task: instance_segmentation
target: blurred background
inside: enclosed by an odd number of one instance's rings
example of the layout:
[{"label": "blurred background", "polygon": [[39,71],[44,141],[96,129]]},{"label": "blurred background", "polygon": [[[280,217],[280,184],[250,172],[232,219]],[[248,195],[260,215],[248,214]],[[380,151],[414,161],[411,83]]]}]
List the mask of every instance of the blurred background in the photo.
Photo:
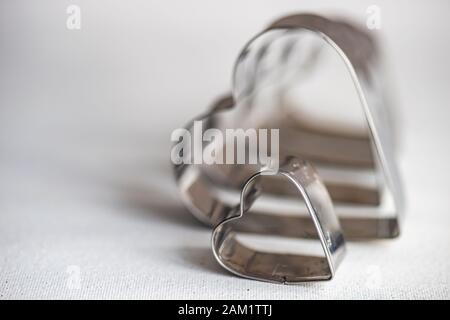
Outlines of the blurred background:
[{"label": "blurred background", "polygon": [[[342,1],[338,3],[330,1],[205,1],[167,1],[46,0],[40,1],[2,0],[0,7],[0,298],[217,298],[221,299],[392,298],[450,298],[450,209],[449,184],[450,84],[449,1]],[[303,12],[349,17],[365,25],[371,4],[380,7],[381,27],[372,31],[382,38],[400,126],[400,136],[398,164],[404,181],[407,208],[403,233],[399,239],[383,242],[349,243],[347,256],[333,281],[291,287],[267,284],[238,278],[223,271],[214,260],[209,246],[210,230],[197,223],[181,204],[170,166],[170,133],[204,110],[216,96],[230,90],[233,62],[246,41],[281,15]],[[79,9],[79,26],[67,22],[73,15],[73,4]]]}]

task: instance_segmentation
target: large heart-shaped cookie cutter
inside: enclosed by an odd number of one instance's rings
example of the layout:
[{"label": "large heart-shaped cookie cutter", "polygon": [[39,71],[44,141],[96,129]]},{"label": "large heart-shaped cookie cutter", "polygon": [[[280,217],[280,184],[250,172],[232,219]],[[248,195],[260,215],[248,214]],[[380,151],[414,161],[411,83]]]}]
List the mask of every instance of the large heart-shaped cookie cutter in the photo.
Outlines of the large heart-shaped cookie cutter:
[{"label": "large heart-shaped cookie cutter", "polygon": [[[306,140],[311,145],[320,146],[326,141],[325,146],[333,145],[335,149],[342,150],[341,155],[348,155],[343,159],[332,158],[327,160],[348,167],[350,171],[358,171],[362,163],[369,163],[377,172],[377,181],[381,181],[380,185],[371,188],[361,187],[345,181],[336,183],[330,182],[323,178],[333,200],[337,203],[341,201],[352,204],[351,208],[337,209],[346,239],[376,239],[393,238],[399,236],[403,207],[403,198],[393,154],[393,134],[388,117],[389,111],[386,105],[380,73],[378,50],[374,42],[369,35],[347,23],[329,20],[319,16],[303,14],[281,18],[247,44],[238,59],[235,67],[234,88],[233,94],[217,101],[211,110],[196,119],[204,121],[205,127],[210,128],[232,126],[245,126],[239,121],[252,118],[259,106],[252,102],[252,94],[259,89],[254,83],[264,82],[256,79],[258,65],[268,51],[274,39],[279,39],[290,32],[305,31],[314,35],[334,50],[341,58],[350,74],[362,106],[367,124],[369,136],[366,138],[342,136],[328,136],[320,140]],[[231,206],[224,204],[214,191],[218,188],[240,188],[247,178],[259,169],[254,167],[237,165],[200,166],[193,164],[175,165],[177,179],[185,204],[198,219],[207,224],[215,226],[227,217]],[[288,155],[304,158],[302,145],[296,146],[297,137],[293,133],[290,141],[281,140],[280,145],[289,147]],[[284,194],[285,190],[275,181],[271,181],[268,187],[278,194]],[[185,128],[192,130],[192,122]],[[230,117],[229,113],[240,112]],[[240,108],[235,107],[241,102]]]}]

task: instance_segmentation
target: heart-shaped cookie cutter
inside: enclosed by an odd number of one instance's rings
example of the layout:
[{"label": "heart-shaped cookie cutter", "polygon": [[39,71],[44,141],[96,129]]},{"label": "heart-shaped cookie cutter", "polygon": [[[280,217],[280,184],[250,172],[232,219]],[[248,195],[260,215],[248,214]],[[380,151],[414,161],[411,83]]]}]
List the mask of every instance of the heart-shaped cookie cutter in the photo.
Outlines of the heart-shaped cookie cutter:
[{"label": "heart-shaped cookie cutter", "polygon": [[[347,239],[376,239],[392,238],[399,235],[402,213],[403,199],[393,156],[392,131],[387,117],[389,113],[384,96],[384,90],[380,75],[378,51],[374,41],[368,34],[345,22],[329,20],[316,15],[295,15],[280,19],[254,38],[247,44],[237,60],[234,73],[233,94],[217,101],[211,110],[196,119],[203,120],[204,128],[218,128],[239,127],[250,128],[265,126],[272,121],[278,109],[261,107],[261,102],[277,96],[276,90],[293,82],[293,78],[288,77],[278,86],[270,86],[288,70],[282,63],[300,50],[292,44],[303,34],[311,35],[333,50],[343,61],[353,82],[367,122],[368,136],[363,138],[336,134],[332,135],[318,131],[306,132],[306,139],[299,139],[305,132],[295,127],[285,135],[281,134],[280,148],[284,148],[284,156],[292,155],[312,161],[315,165],[323,162],[335,164],[353,172],[365,166],[377,173],[377,184],[373,189],[346,182],[346,177],[337,183],[324,180],[335,205],[342,202],[351,204],[351,208],[338,211],[340,223]],[[214,227],[223,226],[223,222],[235,216],[238,203],[224,201],[221,189],[239,189],[248,182],[249,178],[259,174],[262,168],[246,165],[204,165],[183,163],[175,165],[176,178],[185,204],[199,220]],[[271,225],[282,225],[285,236],[310,234],[314,227],[305,217],[295,219],[285,216],[266,214],[264,218],[266,226],[245,224],[248,232],[267,234]],[[225,264],[218,253],[224,252],[223,243],[214,249],[220,263],[236,273],[258,279],[281,282],[297,281],[295,276],[285,278],[279,277],[271,278],[270,274],[255,276],[233,269],[233,264]],[[264,189],[279,195],[296,196],[276,176],[266,179]],[[281,47],[281,58],[270,64],[262,63],[279,40],[287,39]],[[330,156],[327,149],[314,153],[305,152],[308,146],[331,145],[340,152]],[[319,273],[298,279],[324,279],[333,274],[333,264],[328,260],[330,274]],[[306,65],[314,64],[314,49]],[[363,215],[373,208],[379,209],[375,214]],[[273,124],[279,126],[282,133],[284,122]],[[191,122],[185,127],[191,131],[193,127]],[[257,96],[263,91],[267,92],[262,98]],[[214,239],[213,244],[221,244]]]},{"label": "heart-shaped cookie cutter", "polygon": [[[291,216],[289,225],[294,226],[288,232],[284,224],[272,224],[268,230],[268,226],[259,214],[251,215],[247,212],[261,191],[261,185],[256,185],[256,181],[261,178],[267,178],[263,170],[250,177],[241,190],[240,203],[230,216],[214,228],[212,236],[212,248],[217,261],[226,269],[240,276],[252,279],[289,284],[307,281],[324,280],[331,280],[345,253],[345,243],[338,219],[334,212],[332,203],[327,191],[313,167],[306,162],[293,157],[287,159],[276,174],[284,178],[284,182],[293,185],[299,197],[303,198],[312,222],[313,230],[300,234],[302,228],[295,228],[299,223],[304,225],[305,220],[297,216]],[[307,238],[317,234],[325,255],[319,256],[271,252],[267,250],[254,249],[239,241],[238,237],[239,231],[248,232],[251,229],[260,229],[256,232],[260,234],[263,228],[267,233],[295,238],[298,237]],[[242,225],[240,220],[245,215],[247,227]],[[297,218],[302,220],[296,222]]]}]

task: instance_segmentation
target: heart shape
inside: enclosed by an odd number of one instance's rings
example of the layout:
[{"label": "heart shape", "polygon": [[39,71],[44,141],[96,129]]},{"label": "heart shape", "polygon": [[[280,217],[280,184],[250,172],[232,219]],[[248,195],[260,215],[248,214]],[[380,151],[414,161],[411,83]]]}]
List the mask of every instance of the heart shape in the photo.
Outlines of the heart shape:
[{"label": "heart shape", "polygon": [[[358,209],[357,215],[345,213],[341,216],[341,224],[347,239],[390,238],[399,236],[403,199],[391,144],[391,132],[385,119],[382,81],[377,75],[377,50],[375,45],[365,33],[344,22],[334,21],[313,15],[295,15],[280,19],[248,43],[237,60],[234,75],[233,95],[219,100],[209,112],[199,118],[207,121],[209,128],[223,126],[230,123],[223,120],[230,113],[236,113],[231,119],[233,125],[246,123],[247,127],[262,117],[270,121],[277,115],[278,109],[264,109],[263,102],[274,98],[267,84],[274,82],[266,80],[275,72],[286,72],[281,63],[277,62],[278,69],[266,67],[262,61],[269,51],[269,44],[290,32],[307,31],[319,38],[335,51],[344,63],[353,82],[362,107],[369,131],[368,140],[349,139],[349,149],[333,140],[343,141],[345,137],[333,136],[325,149],[338,149],[340,158],[331,161],[358,162],[352,169],[363,163],[368,163],[378,171],[380,184],[373,189],[355,187],[345,179],[336,185],[326,183],[333,200],[366,205]],[[225,204],[214,191],[218,186],[239,188],[246,179],[256,171],[254,167],[235,165],[202,166],[189,164],[176,165],[177,180],[180,187],[185,204],[198,219],[214,227],[228,217],[234,206]],[[281,145],[290,147],[288,155],[295,155],[304,151],[304,146],[295,144],[301,140],[294,137],[290,140],[286,139],[281,140]],[[363,217],[367,210],[367,204],[383,212]],[[275,192],[286,193],[277,183],[270,181],[269,185]],[[255,102],[255,92],[265,93]],[[316,146],[325,145],[322,140],[312,144]],[[223,178],[219,181],[210,179],[219,175]],[[356,150],[352,155],[350,150]],[[384,203],[388,204],[385,210]]]},{"label": "heart shape", "polygon": [[[289,183],[294,185],[299,197],[303,199],[321,244],[324,253],[323,257],[308,255],[266,252],[255,250],[241,243],[237,237],[239,230],[239,221],[245,216],[260,192],[260,187],[256,183],[258,179],[267,177],[260,171],[249,178],[242,189],[239,206],[232,210],[233,214],[216,226],[213,231],[212,238],[212,245],[215,258],[224,268],[240,276],[252,279],[286,284],[318,280],[331,280],[345,253],[345,241],[337,218],[334,212],[332,202],[325,187],[313,167],[306,162],[290,157],[277,173],[284,178],[285,183]],[[272,228],[273,233],[273,225],[268,225],[256,215],[250,223],[256,229],[263,229]],[[293,234],[286,234],[287,229],[283,227],[277,230],[280,236],[303,237],[300,229],[296,228]],[[248,228],[243,228],[244,232],[248,232]],[[299,218],[293,216],[294,220]],[[299,222],[304,223],[303,219]]]}]

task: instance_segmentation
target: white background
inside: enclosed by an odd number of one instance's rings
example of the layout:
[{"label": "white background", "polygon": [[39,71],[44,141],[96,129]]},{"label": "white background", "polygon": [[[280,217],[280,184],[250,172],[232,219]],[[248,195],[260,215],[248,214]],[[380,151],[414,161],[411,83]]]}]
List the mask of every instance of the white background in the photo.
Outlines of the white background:
[{"label": "white background", "polygon": [[[450,84],[449,1],[342,1],[339,7],[331,1],[126,1],[86,0],[23,1],[11,0],[0,3],[0,298],[230,298],[234,299],[381,298],[450,298],[450,199],[449,184]],[[349,243],[347,256],[333,281],[292,286],[275,285],[238,278],[222,270],[214,260],[209,245],[210,231],[197,223],[181,205],[170,168],[169,156],[171,131],[205,109],[215,96],[229,89],[233,62],[245,42],[275,18],[288,13],[310,11],[321,14],[339,13],[365,23],[367,6],[377,4],[382,9],[382,29],[376,32],[384,39],[385,52],[389,60],[401,129],[401,148],[398,160],[406,191],[407,209],[403,235],[394,241]],[[75,3],[81,7],[81,30],[71,31],[66,28],[66,7]]]}]

